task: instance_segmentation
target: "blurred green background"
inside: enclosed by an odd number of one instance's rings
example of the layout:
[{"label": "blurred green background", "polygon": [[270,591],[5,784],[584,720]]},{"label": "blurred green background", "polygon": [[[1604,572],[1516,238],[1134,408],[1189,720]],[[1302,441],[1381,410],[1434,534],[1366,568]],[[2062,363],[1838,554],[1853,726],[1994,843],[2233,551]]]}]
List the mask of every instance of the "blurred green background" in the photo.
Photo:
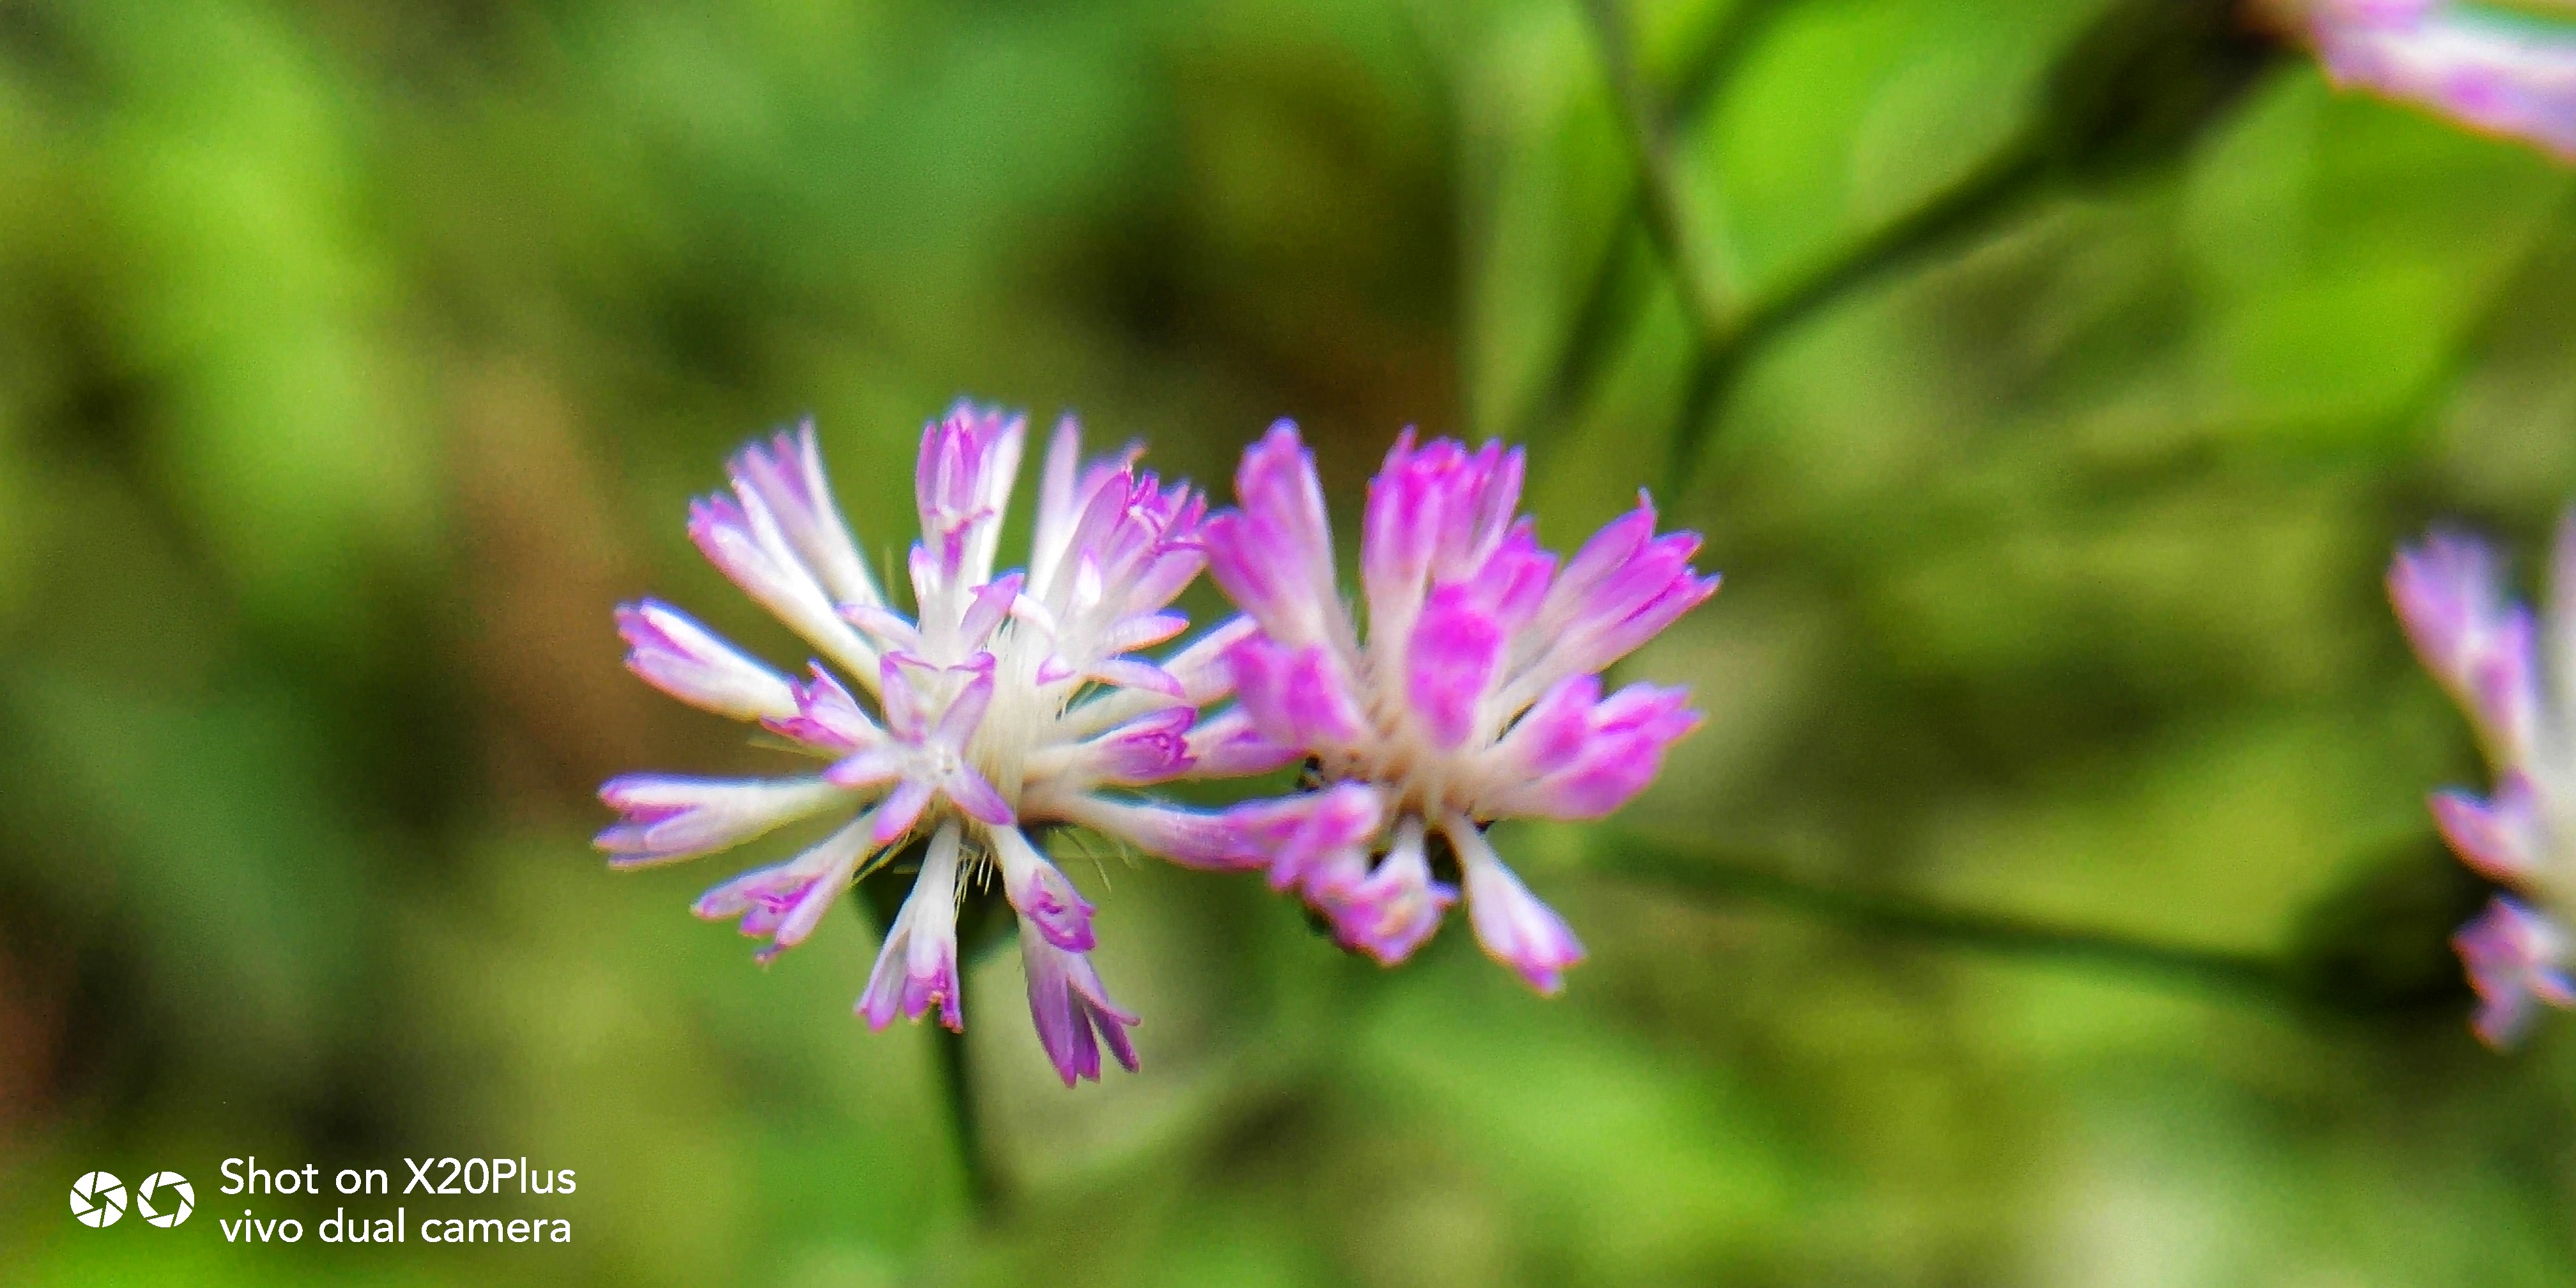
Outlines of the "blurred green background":
[{"label": "blurred green background", "polygon": [[[2450,515],[2536,548],[2576,475],[2576,189],[2536,154],[2332,90],[2294,54],[2253,58],[2228,22],[2181,45],[2094,0],[1654,0],[1601,21],[1565,0],[946,4],[0,0],[0,1282],[937,1284],[2562,1285],[2576,1279],[2576,1044],[2561,1021],[2506,1056],[2476,1046],[2445,936],[2483,897],[2432,838],[2423,793],[2479,774],[2464,725],[2410,661],[2377,585],[2391,545]],[[1160,467],[1211,482],[1273,416],[1301,419],[1344,506],[1399,426],[1527,441],[1544,538],[1568,547],[1649,483],[1729,583],[1623,673],[1695,685],[1710,718],[1646,799],[1598,829],[1519,829],[1503,845],[1593,950],[1559,1000],[1533,998],[1452,925],[1401,972],[1345,958],[1256,880],[1110,864],[1099,963],[1142,1026],[1143,1073],[1066,1093],[1029,1035],[1012,953],[969,983],[979,1093],[1016,1201],[989,1223],[967,1211],[923,1031],[869,1032],[848,1014],[876,941],[855,909],[765,971],[688,900],[750,857],[612,877],[588,847],[606,775],[759,766],[764,754],[624,674],[609,606],[650,589],[783,662],[805,653],[694,557],[680,519],[741,438],[811,411],[862,540],[900,548],[919,424],[962,392],[1150,440]],[[227,1246],[219,1159],[334,1168],[483,1153],[578,1169],[578,1196],[488,1206],[575,1222],[570,1248]],[[202,1210],[179,1230],[71,1223],[64,1190],[91,1168],[188,1173]],[[1699,358],[1710,292],[1774,301],[1859,262],[1880,263],[1716,364]],[[1686,488],[1669,487],[1677,433],[1704,444]],[[262,1215],[327,1216],[336,1203],[262,1199]]]}]

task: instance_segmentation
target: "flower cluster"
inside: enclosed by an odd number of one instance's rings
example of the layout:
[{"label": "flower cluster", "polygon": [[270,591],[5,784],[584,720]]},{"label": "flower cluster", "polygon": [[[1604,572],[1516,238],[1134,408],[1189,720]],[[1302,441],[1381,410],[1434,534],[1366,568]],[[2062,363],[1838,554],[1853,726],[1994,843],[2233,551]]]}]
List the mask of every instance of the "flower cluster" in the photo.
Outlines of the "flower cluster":
[{"label": "flower cluster", "polygon": [[2564,1009],[2576,1005],[2567,917],[2576,912],[2576,513],[2561,528],[2551,576],[2553,595],[2545,632],[2530,608],[2509,598],[2499,557],[2476,538],[2442,532],[2398,553],[2387,578],[2392,601],[2422,661],[2467,711],[2497,779],[2489,797],[2448,790],[2432,797],[2432,811],[2451,848],[2475,871],[2515,892],[2499,896],[2453,940],[2481,1002],[2475,1030],[2492,1045],[2506,1045],[2528,1024],[2535,1002]]},{"label": "flower cluster", "polygon": [[2361,88],[2395,100],[2419,104],[2474,130],[2532,142],[2563,159],[2576,160],[2576,33],[2526,15],[2508,14],[2453,0],[2318,0],[2309,13],[2309,33],[2325,71],[2338,85]]},{"label": "flower cluster", "polygon": [[[973,882],[995,876],[1017,920],[1032,1015],[1043,1046],[1066,1083],[1101,1074],[1101,1047],[1133,1070],[1132,1016],[1112,1002],[1090,959],[1092,907],[1028,834],[1037,826],[1080,825],[1191,866],[1261,870],[1323,912],[1343,943],[1393,964],[1425,941],[1463,884],[1477,939],[1545,992],[1583,954],[1572,933],[1495,856],[1481,829],[1498,817],[1600,818],[1653,779],[1665,748],[1696,724],[1679,691],[1639,683],[1604,696],[1599,674],[1715,590],[1688,567],[1696,537],[1656,534],[1648,506],[1609,525],[1560,570],[1517,513],[1520,453],[1401,439],[1369,491],[1361,553],[1368,640],[1341,605],[1320,484],[1293,427],[1283,423],[1246,455],[1236,484],[1241,508],[1210,517],[1200,495],[1136,470],[1138,451],[1084,463],[1072,420],[1056,430],[1043,465],[1028,565],[997,573],[997,541],[1021,457],[1024,422],[964,404],[925,430],[915,479],[921,534],[908,559],[912,615],[887,602],[832,498],[811,425],[746,447],[729,464],[731,489],[692,506],[689,534],[715,566],[821,654],[801,681],[772,670],[671,606],[649,599],[617,610],[631,670],[672,697],[764,729],[824,762],[820,772],[778,779],[621,776],[600,792],[624,817],[597,838],[617,868],[664,864],[734,847],[789,823],[828,817],[835,827],[800,855],[709,889],[694,910],[764,940],[763,961],[804,940],[852,883],[907,853],[920,867],[855,1009],[875,1027],[928,1015],[962,1029],[957,913]],[[1171,780],[1261,774],[1305,761],[1313,789],[1211,813],[1158,802],[1140,790]],[[1156,662],[1139,654],[1187,632],[1174,600],[1206,566],[1245,611]]]}]

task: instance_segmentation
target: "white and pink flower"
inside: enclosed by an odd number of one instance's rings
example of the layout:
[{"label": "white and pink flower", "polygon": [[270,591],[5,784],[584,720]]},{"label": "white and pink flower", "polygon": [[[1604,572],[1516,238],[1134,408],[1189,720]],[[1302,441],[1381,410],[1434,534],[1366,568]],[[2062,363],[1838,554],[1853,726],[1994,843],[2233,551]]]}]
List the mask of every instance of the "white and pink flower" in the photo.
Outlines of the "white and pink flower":
[{"label": "white and pink flower", "polygon": [[[995,575],[996,546],[1025,437],[1024,421],[962,404],[925,430],[916,479],[921,535],[908,560],[917,613],[906,618],[886,602],[833,500],[811,425],[748,446],[730,461],[731,490],[692,505],[689,533],[713,564],[822,653],[803,684],[788,680],[671,607],[649,600],[618,610],[634,672],[683,702],[758,725],[830,763],[810,777],[746,780],[629,775],[605,785],[601,798],[626,816],[598,840],[621,868],[669,862],[732,847],[785,824],[828,814],[847,821],[803,854],[717,885],[694,905],[702,918],[738,918],[743,933],[767,939],[763,959],[803,941],[852,883],[924,837],[921,868],[856,1008],[873,1027],[931,1014],[960,1029],[957,903],[978,872],[993,869],[1018,918],[1032,1013],[1043,1044],[1065,1082],[1100,1076],[1100,1044],[1133,1070],[1132,1015],[1113,1004],[1090,961],[1092,906],[1021,829],[1072,820],[1118,832],[1118,803],[1095,795],[1173,778],[1268,769],[1286,756],[1236,724],[1197,728],[1196,707],[1230,688],[1222,650],[1250,627],[1229,624],[1159,665],[1135,653],[1184,632],[1188,622],[1168,607],[1203,567],[1201,497],[1135,469],[1136,451],[1084,464],[1074,422],[1063,421],[1049,443],[1028,570]],[[1150,830],[1126,838],[1153,850]]]}]

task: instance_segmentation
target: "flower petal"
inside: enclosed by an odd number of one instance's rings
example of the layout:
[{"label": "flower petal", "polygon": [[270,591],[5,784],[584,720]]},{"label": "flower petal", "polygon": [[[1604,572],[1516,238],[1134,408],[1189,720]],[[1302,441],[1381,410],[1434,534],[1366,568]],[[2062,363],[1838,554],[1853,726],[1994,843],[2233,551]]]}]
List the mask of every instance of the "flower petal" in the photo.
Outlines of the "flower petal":
[{"label": "flower petal", "polygon": [[1261,733],[1245,713],[1238,708],[1190,726],[1181,762],[1182,770],[1197,778],[1218,779],[1264,774],[1296,763],[1303,753],[1299,749],[1273,741]]},{"label": "flower petal", "polygon": [[797,557],[755,489],[743,485],[733,496],[718,494],[692,502],[687,532],[704,555],[735,584],[831,659],[865,678],[873,673],[878,655],[837,613],[824,587]]},{"label": "flower petal", "polygon": [[926,425],[916,471],[916,495],[926,550],[939,584],[952,587],[978,586],[990,579],[1001,520],[1019,464],[1025,419],[961,401],[942,420]]},{"label": "flower petal", "polygon": [[1228,812],[1208,812],[1160,804],[1144,804],[1079,794],[1062,805],[1067,820],[1133,844],[1145,852],[1195,869],[1232,871],[1262,867],[1268,855],[1250,839],[1243,823]]},{"label": "flower petal", "polygon": [[745,720],[793,717],[799,708],[795,692],[788,680],[673,607],[648,598],[614,610],[619,632],[630,648],[625,662],[631,671],[665,693],[704,710]]},{"label": "flower petal", "polygon": [[1006,895],[1025,925],[1033,925],[1056,947],[1077,952],[1089,951],[1096,944],[1091,924],[1094,909],[1064,875],[1014,827],[1001,827],[990,830],[995,856],[1002,868]]},{"label": "flower petal", "polygon": [[915,1021],[936,1005],[943,1026],[962,1033],[961,992],[957,971],[956,894],[961,834],[959,826],[950,822],[935,833],[914,884],[883,943],[865,990],[854,1008],[875,1030],[884,1030],[898,1014]]},{"label": "flower petal", "polygon": [[788,862],[743,873],[706,891],[691,907],[694,914],[708,921],[739,917],[742,934],[773,940],[757,955],[764,962],[803,940],[853,879],[860,862],[874,852],[868,818],[863,815]]},{"label": "flower petal", "polygon": [[1291,650],[1261,633],[1240,640],[1227,654],[1239,703],[1262,733],[1283,744],[1311,748],[1345,745],[1360,739],[1366,728],[1359,694],[1336,656],[1323,645]]},{"label": "flower petal", "polygon": [[1055,946],[1023,917],[1020,937],[1032,1019],[1047,1055],[1069,1089],[1082,1079],[1098,1080],[1101,1073],[1099,1042],[1105,1040],[1117,1062],[1132,1073],[1140,1066],[1127,1030],[1139,1022],[1135,1016],[1117,1008],[1110,1000],[1087,956]]},{"label": "flower petal", "polygon": [[2438,793],[2431,800],[2431,808],[2446,840],[2463,861],[2484,876],[2499,882],[2525,883],[2537,875],[2550,854],[2551,833],[2531,778],[2517,770],[2504,775],[2493,798],[2485,802],[2455,790]]},{"label": "flower petal", "polygon": [[1009,614],[1011,607],[1019,598],[1025,575],[1013,572],[975,589],[960,624],[958,647],[970,651],[984,649],[993,631]]},{"label": "flower petal", "polygon": [[2505,596],[2501,561],[2485,543],[2456,533],[2436,532],[2419,544],[2399,550],[2386,580],[2393,607],[2424,664],[2463,704],[2477,722],[2491,761],[2501,769],[2520,765],[2528,755],[2538,719],[2536,668],[2532,655],[2534,627],[2528,611]]},{"label": "flower petal", "polygon": [[1541,993],[1553,994],[1562,988],[1562,971],[1584,959],[1584,950],[1561,918],[1531,894],[1491,848],[1472,821],[1455,815],[1443,820],[1442,829],[1460,858],[1471,923],[1481,946],[1492,957],[1513,969]]},{"label": "flower petal", "polygon": [[1456,749],[1475,731],[1479,702],[1493,680],[1502,654],[1503,636],[1498,622],[1478,605],[1476,592],[1464,585],[1447,585],[1434,590],[1414,627],[1407,653],[1409,706],[1437,746]]},{"label": "flower petal", "polygon": [[917,777],[905,777],[880,805],[876,811],[872,840],[877,846],[889,845],[910,831],[919,820],[934,794],[934,786]]},{"label": "flower petal", "polygon": [[2392,100],[2419,105],[2474,131],[2531,142],[2563,160],[2576,161],[2576,41],[2563,28],[2496,15],[2468,6],[2449,4],[2392,4],[2385,0],[2323,0],[2315,6],[2311,32],[2321,62],[2337,86],[2362,88]]},{"label": "flower petal", "polygon": [[838,606],[837,611],[844,621],[866,634],[882,651],[920,653],[925,646],[916,623],[879,603],[851,603]]},{"label": "flower petal", "polygon": [[1203,529],[1211,574],[1234,602],[1260,622],[1268,633],[1293,646],[1329,642],[1347,645],[1356,640],[1335,586],[1331,538],[1320,482],[1293,422],[1282,420],[1244,454],[1234,482],[1239,508],[1211,518]]},{"label": "flower petal", "polygon": [[961,764],[941,783],[941,790],[958,809],[969,817],[994,827],[1010,827],[1017,822],[1015,809],[973,765]]},{"label": "flower petal", "polygon": [[2481,1003],[2474,1027],[2481,1040],[2499,1049],[2511,1045],[2528,1025],[2535,1001],[2563,1010],[2576,1005],[2576,985],[2569,976],[2569,940],[2564,927],[2509,897],[2497,896],[2480,916],[2463,928],[2453,941]]},{"label": "flower petal", "polygon": [[1598,819],[1618,809],[1649,785],[1660,771],[1666,749],[1697,727],[1699,715],[1684,708],[1688,691],[1639,683],[1624,687],[1584,713],[1586,727],[1579,750],[1558,767],[1526,781],[1507,778],[1503,786],[1480,799],[1479,806],[1496,812],[1574,820]]},{"label": "flower petal", "polygon": [[902,748],[889,744],[861,750],[825,769],[823,777],[835,786],[855,791],[882,785],[904,777],[913,758]]},{"label": "flower petal", "polygon": [[1524,469],[1523,452],[1490,441],[1472,453],[1457,440],[1437,439],[1416,449],[1410,429],[1402,434],[1369,484],[1361,547],[1362,584],[1368,600],[1372,633],[1383,643],[1401,643],[1409,636],[1428,584],[1457,581],[1478,574],[1513,523]]},{"label": "flower petal", "polygon": [[915,655],[901,652],[890,652],[880,662],[880,699],[886,727],[896,739],[909,744],[920,744],[929,734],[929,715],[918,686],[930,683],[940,669]]},{"label": "flower petal", "polygon": [[845,604],[877,603],[882,598],[835,503],[821,459],[814,423],[809,417],[792,433],[780,431],[765,445],[757,440],[745,446],[728,464],[737,488],[755,493],[776,522],[789,548],[818,578],[836,601]]},{"label": "flower petal", "polygon": [[1149,663],[1133,659],[1113,658],[1094,663],[1084,674],[1088,678],[1113,687],[1141,690],[1177,701],[1184,699],[1184,690],[1179,681],[1161,668]]},{"label": "flower petal", "polygon": [[1096,782],[1135,786],[1168,781],[1189,772],[1195,763],[1189,734],[1197,720],[1197,709],[1179,705],[1143,716],[1081,745],[1085,776]]},{"label": "flower petal", "polygon": [[837,679],[816,663],[811,669],[811,682],[796,688],[797,715],[782,719],[763,719],[764,728],[814,746],[848,754],[883,744],[886,736]]},{"label": "flower petal", "polygon": [[1406,959],[1437,930],[1444,910],[1455,902],[1458,892],[1433,880],[1426,857],[1424,827],[1418,818],[1408,816],[1398,825],[1390,852],[1363,878],[1333,893],[1323,904],[1341,943],[1367,953],[1383,965],[1395,965]]},{"label": "flower petal", "polygon": [[594,845],[611,853],[611,866],[629,868],[672,862],[733,847],[787,823],[848,803],[851,798],[841,788],[817,779],[757,780],[709,779],[667,775],[626,775],[609,781],[598,790],[602,801],[624,814],[624,820],[600,832]]},{"label": "flower petal", "polygon": [[967,672],[971,677],[950,701],[926,739],[930,744],[952,750],[962,750],[973,736],[991,702],[995,689],[995,659],[991,653],[977,653],[969,663],[950,670]]}]

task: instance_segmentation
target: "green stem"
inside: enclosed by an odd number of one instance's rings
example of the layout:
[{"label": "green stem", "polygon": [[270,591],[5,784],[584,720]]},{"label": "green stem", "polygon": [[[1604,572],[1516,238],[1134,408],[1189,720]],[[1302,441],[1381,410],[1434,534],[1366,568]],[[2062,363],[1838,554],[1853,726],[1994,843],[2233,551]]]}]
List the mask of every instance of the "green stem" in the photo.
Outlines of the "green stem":
[{"label": "green stem", "polygon": [[1595,866],[1612,874],[1677,887],[1702,896],[1758,902],[1824,920],[1906,938],[2010,957],[2050,960],[2155,977],[2237,993],[2303,1003],[2312,1000],[2297,974],[2286,964],[2269,956],[2165,943],[2112,932],[2052,925],[2003,914],[1943,907],[1908,897],[1793,877],[1771,866],[1724,860],[1674,847],[1623,831],[1595,855]]},{"label": "green stem", "polygon": [[1688,484],[1709,436],[1709,423],[1753,355],[1818,311],[1854,291],[1952,246],[2001,220],[2039,189],[2048,175],[2047,159],[2034,137],[2027,134],[2006,145],[1974,169],[1900,217],[1858,241],[1789,288],[1761,300],[1735,318],[1712,339],[1704,338],[1691,366],[1680,411],[1669,442],[1665,489],[1677,497]]},{"label": "green stem", "polygon": [[[1000,1177],[984,1147],[971,1070],[971,1056],[966,1037],[935,1022],[927,1024],[939,1069],[943,1106],[950,1125],[970,1205],[977,1218],[989,1220],[999,1214],[1005,1197]],[[904,854],[883,862],[871,875],[857,882],[852,899],[883,933],[894,924],[911,883],[900,868],[907,861],[917,864],[918,854]],[[970,916],[962,927],[967,950],[963,964],[971,962],[988,927],[989,916],[980,923]]]},{"label": "green stem", "polygon": [[[1643,193],[1632,186],[1590,277],[1556,360],[1535,395],[1526,401],[1513,439],[1528,443],[1576,406],[1635,321],[1639,271],[1630,268],[1641,252],[1650,252],[1648,214]],[[1738,0],[1684,67],[1668,110],[1655,116],[1651,134],[1669,135],[1687,129],[1721,93],[1770,20],[1784,7],[1784,0]],[[1634,84],[1620,88],[1624,103]]]},{"label": "green stem", "polygon": [[936,1024],[929,1025],[938,1059],[945,1102],[971,1206],[979,1218],[990,1219],[1001,1212],[1004,1197],[999,1178],[984,1149],[971,1072],[971,1056],[966,1036]]},{"label": "green stem", "polygon": [[[1990,225],[2037,189],[2048,173],[2047,155],[2035,131],[2018,136],[1968,174],[1851,246],[1792,286],[1768,298],[1746,303],[1724,260],[1723,210],[1709,211],[1705,241],[1719,248],[1716,263],[1703,263],[1672,138],[1674,119],[1658,106],[1639,72],[1620,0],[1587,0],[1607,75],[1638,162],[1638,206],[1649,241],[1673,282],[1696,347],[1675,426],[1667,435],[1666,491],[1677,496],[1688,483],[1708,435],[1706,428],[1754,354],[1820,309],[1850,292]],[[1575,401],[1619,329],[1608,315],[1616,292],[1612,286],[1629,246],[1624,225],[1604,255],[1548,390],[1533,404],[1536,415],[1553,416]],[[1721,30],[1705,65],[1685,78],[1686,105],[1693,112],[1716,92],[1771,8],[1765,3]]]},{"label": "green stem", "polygon": [[1709,38],[1684,65],[1676,80],[1671,107],[1671,124],[1677,129],[1686,127],[1724,92],[1736,72],[1773,20],[1787,7],[1787,0],[1738,0],[1712,31]]},{"label": "green stem", "polygon": [[[1688,321],[1703,349],[1715,349],[1731,326],[1737,306],[1735,285],[1723,262],[1713,265],[1700,264],[1679,163],[1671,144],[1671,125],[1638,70],[1621,0],[1589,0],[1585,8],[1594,25],[1608,79],[1619,104],[1621,123],[1638,158],[1640,203],[1648,235],[1669,269]],[[1721,247],[1727,242],[1721,210],[1708,212],[1708,240]]]}]

